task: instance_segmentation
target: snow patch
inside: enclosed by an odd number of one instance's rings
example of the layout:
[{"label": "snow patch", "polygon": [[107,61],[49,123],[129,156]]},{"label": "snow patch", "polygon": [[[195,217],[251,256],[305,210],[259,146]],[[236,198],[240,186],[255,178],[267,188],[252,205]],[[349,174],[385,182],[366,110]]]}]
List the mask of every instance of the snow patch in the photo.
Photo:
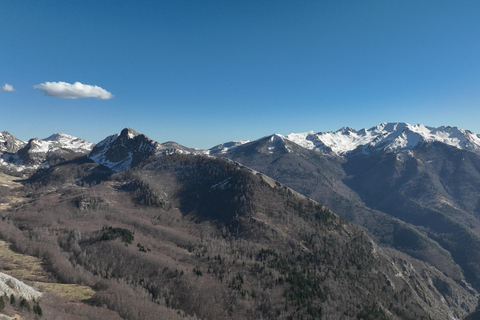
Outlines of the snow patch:
[{"label": "snow patch", "polygon": [[212,185],[210,189],[213,189],[218,188],[222,190],[226,187],[231,179],[231,177],[230,177],[228,178],[227,178],[221,182],[220,182],[216,184]]}]

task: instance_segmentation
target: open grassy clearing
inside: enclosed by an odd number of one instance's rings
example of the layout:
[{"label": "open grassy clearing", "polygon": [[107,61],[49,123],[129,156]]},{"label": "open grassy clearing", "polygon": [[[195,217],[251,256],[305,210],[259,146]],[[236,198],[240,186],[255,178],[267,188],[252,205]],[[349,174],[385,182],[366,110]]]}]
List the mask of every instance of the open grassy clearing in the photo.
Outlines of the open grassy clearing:
[{"label": "open grassy clearing", "polygon": [[51,292],[61,297],[70,302],[79,302],[86,299],[90,299],[94,295],[95,291],[91,288],[87,286],[84,286],[72,284],[52,283],[40,282],[36,282],[33,284],[43,292]]},{"label": "open grassy clearing", "polygon": [[[19,182],[14,180],[20,179],[17,177],[11,176],[6,174],[2,172],[0,172],[0,186],[3,187],[7,187],[11,190],[22,186],[23,185]],[[25,200],[21,197],[17,197],[19,196],[14,193],[12,193],[12,194],[0,201],[0,210],[4,210],[10,207],[13,203],[22,201]]]},{"label": "open grassy clearing", "polygon": [[17,180],[20,178],[12,176],[6,174],[2,172],[0,172],[0,185],[8,186],[10,188],[22,187],[22,184],[13,180]]},{"label": "open grassy clearing", "polygon": [[49,282],[48,275],[46,271],[42,268],[42,263],[39,259],[32,256],[17,253],[11,250],[7,242],[0,240],[0,261],[2,269],[1,271],[33,286],[43,292],[53,293],[58,296],[70,302],[79,302],[85,299],[91,298],[95,292],[91,287],[72,284],[66,284]]},{"label": "open grassy clearing", "polygon": [[47,274],[42,267],[40,260],[32,256],[17,253],[11,250],[8,243],[0,240],[0,259],[3,272],[23,281],[40,281],[45,282],[47,279]]}]

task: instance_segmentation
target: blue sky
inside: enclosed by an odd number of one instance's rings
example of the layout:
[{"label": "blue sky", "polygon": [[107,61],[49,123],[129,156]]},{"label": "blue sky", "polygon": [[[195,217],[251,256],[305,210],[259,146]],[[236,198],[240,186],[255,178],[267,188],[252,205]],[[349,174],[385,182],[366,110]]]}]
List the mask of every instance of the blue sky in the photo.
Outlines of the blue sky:
[{"label": "blue sky", "polygon": [[[0,131],[6,130],[23,141],[35,137],[44,138],[55,132],[63,132],[96,142],[128,126],[160,142],[172,140],[190,147],[206,148],[232,140],[255,139],[273,133],[338,130],[342,125],[358,129],[371,127],[381,122],[404,122],[431,126],[450,125],[480,133],[480,1],[146,1],[21,1],[8,0],[0,2],[0,88]],[[56,85],[61,82],[100,87],[114,98],[69,98],[44,95],[48,81]],[[7,91],[4,84],[12,85],[15,91]]]}]

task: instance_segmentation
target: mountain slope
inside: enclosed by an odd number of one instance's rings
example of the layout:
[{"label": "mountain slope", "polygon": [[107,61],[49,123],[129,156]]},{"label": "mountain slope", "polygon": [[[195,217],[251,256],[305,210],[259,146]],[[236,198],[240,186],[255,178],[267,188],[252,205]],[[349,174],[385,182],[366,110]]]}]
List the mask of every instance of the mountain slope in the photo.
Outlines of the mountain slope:
[{"label": "mountain slope", "polygon": [[344,182],[360,195],[367,205],[382,211],[418,227],[425,234],[449,251],[454,259],[462,268],[468,280],[479,288],[480,270],[477,266],[480,262],[479,209],[480,185],[480,157],[476,154],[437,142],[433,142],[412,150],[408,157],[400,156],[398,152],[385,153],[368,156],[362,154],[352,155],[345,166],[346,171],[351,177]]},{"label": "mountain slope", "polygon": [[269,137],[235,147],[222,155],[268,175],[294,189],[322,203],[352,221],[365,227],[376,240],[430,263],[457,280],[462,278],[462,272],[478,289],[480,276],[477,266],[479,262],[478,220],[480,181],[478,147],[478,135],[456,128],[446,127],[434,128],[397,123],[381,125],[357,131],[347,128],[328,133],[291,134],[283,139],[291,152],[268,152]]},{"label": "mountain slope", "polygon": [[346,160],[344,157],[333,154],[327,154],[303,148],[287,139],[283,139],[291,152],[269,152],[271,137],[265,137],[238,147],[223,155],[271,177],[299,192],[320,202],[351,221],[367,228],[371,236],[381,243],[401,250],[415,257],[431,263],[454,279],[463,279],[459,268],[453,260],[448,252],[425,235],[419,232],[411,225],[373,208],[367,206],[360,195],[344,182],[350,178],[344,168]]},{"label": "mountain slope", "polygon": [[[98,291],[90,303],[114,310],[127,319],[155,319],[161,314],[195,315],[207,319],[281,319],[307,317],[331,319],[459,319],[473,310],[476,304],[475,291],[459,284],[432,267],[395,251],[380,248],[362,231],[319,204],[302,196],[266,177],[237,164],[218,159],[195,155],[170,154],[149,159],[132,169],[119,173],[99,184],[80,185],[77,172],[90,172],[91,163],[68,162],[48,170],[49,174],[63,172],[65,179],[53,188],[46,180],[30,201],[5,214],[5,221],[0,221],[1,236],[13,242],[22,250],[40,253],[47,251],[53,270],[58,277],[77,283],[97,283]],[[32,189],[40,185],[34,176],[29,183]],[[129,301],[121,300],[130,290],[136,290],[136,295],[128,294]],[[275,145],[281,151],[283,145],[276,140]],[[143,314],[136,313],[139,308],[145,310]]]}]

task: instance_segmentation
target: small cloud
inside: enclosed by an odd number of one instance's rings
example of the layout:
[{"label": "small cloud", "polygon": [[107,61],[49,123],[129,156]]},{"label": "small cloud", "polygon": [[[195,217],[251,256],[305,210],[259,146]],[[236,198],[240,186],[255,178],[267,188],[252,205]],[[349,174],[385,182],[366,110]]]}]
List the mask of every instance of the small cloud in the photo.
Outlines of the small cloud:
[{"label": "small cloud", "polygon": [[34,86],[34,89],[39,89],[43,91],[45,95],[54,97],[58,97],[71,99],[84,98],[89,98],[91,97],[99,99],[111,99],[115,96],[99,86],[95,86],[83,84],[79,82],[75,82],[74,84],[70,84],[65,82],[46,82]]},{"label": "small cloud", "polygon": [[12,85],[8,84],[6,84],[2,87],[0,87],[0,91],[7,91],[12,92],[10,91],[15,91],[15,90]]}]

